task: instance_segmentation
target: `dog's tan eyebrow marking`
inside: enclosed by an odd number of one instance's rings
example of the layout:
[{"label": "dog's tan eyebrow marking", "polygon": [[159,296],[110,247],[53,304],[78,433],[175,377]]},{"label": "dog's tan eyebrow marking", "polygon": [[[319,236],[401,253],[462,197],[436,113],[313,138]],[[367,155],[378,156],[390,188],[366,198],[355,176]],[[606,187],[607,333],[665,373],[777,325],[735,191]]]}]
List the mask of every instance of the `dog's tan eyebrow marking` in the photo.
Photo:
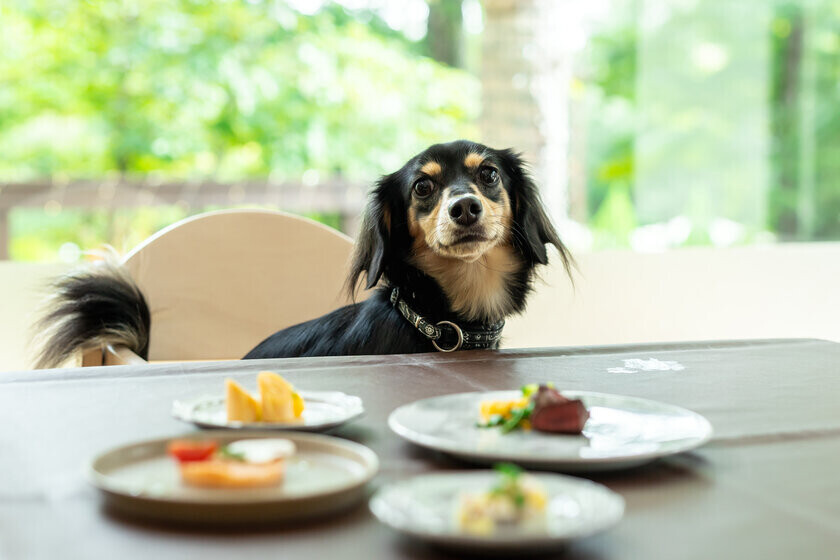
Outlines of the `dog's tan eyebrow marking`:
[{"label": "dog's tan eyebrow marking", "polygon": [[420,168],[420,172],[430,176],[435,175],[440,175],[442,171],[441,165],[435,161],[429,161]]},{"label": "dog's tan eyebrow marking", "polygon": [[484,156],[474,152],[467,155],[464,161],[464,165],[469,168],[475,168],[479,166],[484,160]]}]

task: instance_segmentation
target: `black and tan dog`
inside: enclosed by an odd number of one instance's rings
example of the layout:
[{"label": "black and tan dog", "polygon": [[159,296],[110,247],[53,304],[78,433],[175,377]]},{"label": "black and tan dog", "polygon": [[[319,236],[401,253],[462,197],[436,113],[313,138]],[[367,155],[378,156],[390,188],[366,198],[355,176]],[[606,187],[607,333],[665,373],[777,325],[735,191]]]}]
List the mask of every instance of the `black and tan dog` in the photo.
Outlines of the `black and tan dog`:
[{"label": "black and tan dog", "polygon": [[[407,353],[498,347],[505,318],[523,310],[538,266],[548,263],[547,244],[555,245],[567,270],[571,259],[544,211],[537,188],[527,173],[519,156],[511,150],[496,150],[466,140],[431,146],[407,162],[399,171],[381,178],[370,197],[347,285],[352,291],[362,279],[367,289],[380,285],[370,299],[335,310],[325,316],[278,331],[253,348],[244,358]],[[38,367],[58,365],[75,352],[107,344],[124,344],[145,359],[148,352],[150,318],[143,296],[127,275],[114,268],[104,268],[68,276],[58,283],[56,305],[40,324],[53,332],[44,347]]]}]

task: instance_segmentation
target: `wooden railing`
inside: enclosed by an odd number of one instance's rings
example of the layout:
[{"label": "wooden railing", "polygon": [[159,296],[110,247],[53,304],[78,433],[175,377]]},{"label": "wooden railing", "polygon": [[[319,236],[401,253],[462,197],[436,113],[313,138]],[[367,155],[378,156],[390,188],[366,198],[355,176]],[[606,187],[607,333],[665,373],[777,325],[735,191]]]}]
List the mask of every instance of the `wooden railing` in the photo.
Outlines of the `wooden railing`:
[{"label": "wooden railing", "polygon": [[311,185],[300,182],[274,182],[266,180],[253,180],[225,183],[213,181],[156,181],[152,179],[107,179],[78,180],[62,182],[50,180],[21,183],[0,183],[0,260],[8,259],[9,233],[9,211],[15,207],[74,208],[107,208],[114,209],[153,206],[180,205],[196,210],[211,206],[268,205],[293,213],[331,213],[340,215],[342,231],[353,237],[358,229],[360,216],[366,200],[368,185],[333,179]]}]

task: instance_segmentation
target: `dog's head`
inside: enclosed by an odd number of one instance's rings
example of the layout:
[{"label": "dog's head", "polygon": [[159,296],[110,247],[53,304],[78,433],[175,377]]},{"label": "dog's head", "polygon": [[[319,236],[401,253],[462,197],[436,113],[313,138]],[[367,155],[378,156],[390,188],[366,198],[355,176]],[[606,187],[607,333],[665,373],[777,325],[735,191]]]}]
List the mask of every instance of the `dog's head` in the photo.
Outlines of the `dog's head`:
[{"label": "dog's head", "polygon": [[352,286],[366,272],[366,288],[372,288],[383,275],[392,280],[396,270],[408,264],[435,278],[451,297],[451,284],[475,267],[494,268],[511,276],[526,274],[525,280],[530,281],[530,272],[536,265],[548,263],[546,244],[554,244],[568,267],[568,253],[547,216],[540,199],[538,189],[529,176],[520,157],[511,150],[496,150],[468,141],[455,142],[433,145],[407,162],[399,171],[381,178],[371,196],[358,242],[350,279]]}]

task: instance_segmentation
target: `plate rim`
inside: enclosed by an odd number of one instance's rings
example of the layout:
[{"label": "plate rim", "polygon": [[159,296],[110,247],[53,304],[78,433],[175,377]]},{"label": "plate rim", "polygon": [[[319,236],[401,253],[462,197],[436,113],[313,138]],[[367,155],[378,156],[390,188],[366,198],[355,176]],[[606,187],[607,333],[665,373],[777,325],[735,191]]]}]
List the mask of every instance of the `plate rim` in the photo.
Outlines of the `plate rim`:
[{"label": "plate rim", "polygon": [[238,433],[234,436],[230,430],[214,430],[216,431],[190,432],[177,435],[140,440],[112,447],[95,454],[85,463],[84,476],[86,482],[101,492],[124,499],[135,500],[149,504],[209,507],[213,508],[228,507],[257,506],[271,504],[292,504],[316,499],[321,500],[363,488],[375,478],[380,469],[380,462],[376,453],[363,444],[330,435],[285,431],[284,438],[306,440],[342,446],[358,454],[364,462],[356,462],[365,469],[363,475],[357,482],[326,491],[290,497],[280,497],[274,496],[262,498],[257,496],[247,500],[229,500],[207,501],[193,498],[185,499],[132,493],[119,488],[108,480],[108,475],[96,470],[96,463],[108,455],[139,445],[152,445],[182,438],[204,439],[215,433],[218,437],[253,438],[266,438],[279,437],[275,432],[270,434],[263,431],[254,431],[244,434]]},{"label": "plate rim", "polygon": [[561,479],[565,482],[593,489],[612,499],[617,507],[617,515],[602,522],[595,528],[573,534],[561,536],[544,535],[532,536],[525,535],[500,537],[494,536],[471,535],[463,532],[443,533],[431,533],[393,524],[377,513],[375,504],[383,501],[382,495],[390,488],[411,482],[420,478],[434,478],[448,476],[456,476],[466,478],[476,473],[489,475],[494,473],[491,469],[461,470],[446,469],[427,472],[405,477],[380,485],[368,501],[368,508],[373,516],[382,524],[400,533],[416,538],[440,544],[479,548],[492,547],[531,547],[562,544],[599,533],[617,525],[623,518],[626,511],[626,501],[622,495],[603,484],[585,478],[549,472],[528,472],[528,474],[537,478],[548,478]]},{"label": "plate rim", "polygon": [[387,423],[390,429],[399,436],[412,443],[425,448],[450,454],[454,456],[483,461],[502,461],[519,462],[531,465],[580,467],[588,465],[601,466],[624,463],[641,464],[655,459],[689,451],[697,448],[709,442],[713,436],[714,430],[710,421],[701,414],[686,408],[661,401],[639,397],[583,390],[561,390],[560,392],[571,396],[582,395],[600,397],[618,397],[630,399],[640,402],[666,406],[699,419],[706,427],[705,435],[697,440],[666,452],[654,451],[639,454],[589,458],[579,457],[547,458],[534,455],[512,455],[503,453],[476,451],[459,449],[454,445],[439,445],[429,440],[440,439],[434,436],[426,436],[396,422],[396,416],[398,412],[420,402],[445,397],[463,395],[477,395],[489,393],[516,392],[516,388],[509,390],[473,391],[446,394],[416,400],[398,407],[389,414]]},{"label": "plate rim", "polygon": [[216,394],[212,395],[207,394],[184,399],[173,399],[170,414],[176,419],[206,429],[271,431],[284,430],[303,432],[310,432],[327,430],[344,424],[357,419],[365,414],[364,401],[358,396],[345,393],[341,391],[299,391],[302,396],[310,395],[311,400],[319,400],[317,395],[330,394],[338,394],[357,401],[358,407],[353,408],[348,416],[342,419],[314,424],[296,423],[261,422],[257,423],[229,422],[221,424],[206,422],[190,417],[184,414],[185,409],[192,411],[199,402],[209,400],[225,400],[225,396]]}]

